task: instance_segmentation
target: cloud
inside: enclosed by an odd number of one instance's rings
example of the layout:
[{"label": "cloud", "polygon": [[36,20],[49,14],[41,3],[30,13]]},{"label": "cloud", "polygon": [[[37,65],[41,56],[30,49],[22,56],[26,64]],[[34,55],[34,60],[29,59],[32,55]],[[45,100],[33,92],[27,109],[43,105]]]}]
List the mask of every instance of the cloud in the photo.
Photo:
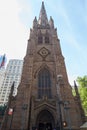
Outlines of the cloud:
[{"label": "cloud", "polygon": [[64,36],[64,37],[67,42],[65,43],[71,44],[69,45],[74,46],[72,47],[80,51],[81,49],[78,42],[73,34],[69,32],[70,33],[66,32]]},{"label": "cloud", "polygon": [[18,0],[7,0],[9,1],[3,0],[0,4],[0,54],[6,53],[5,54],[7,55],[7,59],[14,58],[22,59],[25,55],[27,45],[27,41],[29,34],[29,30],[27,30],[27,29],[20,19],[20,17],[19,16],[23,8],[19,4],[17,1]]},{"label": "cloud", "polygon": [[53,17],[55,13],[56,17],[56,19],[60,18],[58,21],[61,19],[63,22],[64,24],[65,22],[65,25],[69,28],[71,28],[71,24],[70,21],[69,16],[66,9],[65,8],[64,2],[60,1],[57,2],[56,0],[54,5],[54,1],[53,3],[48,1],[46,1],[46,2],[49,8],[49,5],[53,13]]},{"label": "cloud", "polygon": [[[87,52],[82,50],[86,50],[86,48],[84,49],[83,45],[80,40],[82,35],[82,38],[85,38],[83,33],[82,32],[83,28],[84,29],[84,31],[87,26],[84,26],[83,19],[81,19],[81,15],[85,20],[86,22],[87,18],[86,20],[87,15],[86,14],[87,10],[86,12],[87,8],[87,1],[85,0],[84,0],[83,5],[84,3],[84,9],[83,11],[82,6],[80,2],[77,4],[79,4],[78,8],[77,6],[71,6],[73,4],[71,2],[67,4],[70,4],[68,5],[65,3],[63,2],[65,1],[58,1],[58,4],[57,1],[55,5],[50,2],[50,6],[55,14],[58,14],[56,15],[58,20],[58,16],[62,19],[60,20],[59,18],[58,22],[59,20],[59,24],[61,24],[60,29],[58,33],[62,34],[60,36],[62,40],[63,38],[63,42],[64,42],[71,46],[72,48],[73,46],[73,49],[77,50],[77,52],[83,56],[83,59],[85,62],[86,58]],[[69,6],[70,6],[72,7],[73,11],[71,9]],[[84,40],[81,41],[84,42]]]}]

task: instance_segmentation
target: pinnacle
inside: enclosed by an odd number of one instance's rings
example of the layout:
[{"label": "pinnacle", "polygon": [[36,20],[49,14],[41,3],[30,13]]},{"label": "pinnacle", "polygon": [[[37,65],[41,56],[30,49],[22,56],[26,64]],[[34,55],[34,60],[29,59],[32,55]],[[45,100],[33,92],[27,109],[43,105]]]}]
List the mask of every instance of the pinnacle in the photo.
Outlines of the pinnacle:
[{"label": "pinnacle", "polygon": [[39,24],[43,26],[47,25],[48,24],[48,20],[45,8],[44,3],[42,0],[42,4],[39,17],[38,21],[38,25]]}]

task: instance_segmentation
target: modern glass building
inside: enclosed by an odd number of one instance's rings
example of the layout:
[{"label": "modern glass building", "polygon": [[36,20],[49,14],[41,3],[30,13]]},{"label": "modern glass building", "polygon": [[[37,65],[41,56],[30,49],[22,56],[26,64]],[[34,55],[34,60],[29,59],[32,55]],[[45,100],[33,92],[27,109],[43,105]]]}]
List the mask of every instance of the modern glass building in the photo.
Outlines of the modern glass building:
[{"label": "modern glass building", "polygon": [[8,100],[8,98],[12,84],[13,84],[14,81],[15,83],[14,95],[18,94],[17,93],[17,88],[20,82],[22,70],[23,62],[23,60],[16,59],[12,59],[12,61],[11,59],[7,65],[6,70],[4,75],[2,84],[0,90],[0,105],[2,105],[7,104]]}]

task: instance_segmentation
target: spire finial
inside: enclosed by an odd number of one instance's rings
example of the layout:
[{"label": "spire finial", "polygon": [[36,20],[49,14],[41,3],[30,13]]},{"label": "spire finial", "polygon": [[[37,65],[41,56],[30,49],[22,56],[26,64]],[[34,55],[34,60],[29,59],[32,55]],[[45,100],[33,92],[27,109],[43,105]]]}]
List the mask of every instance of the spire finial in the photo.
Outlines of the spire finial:
[{"label": "spire finial", "polygon": [[33,28],[37,28],[37,19],[35,15],[35,18],[33,22]]},{"label": "spire finial", "polygon": [[39,17],[38,23],[43,26],[47,25],[48,24],[48,20],[45,8],[44,4],[44,0],[42,0],[42,4]]}]

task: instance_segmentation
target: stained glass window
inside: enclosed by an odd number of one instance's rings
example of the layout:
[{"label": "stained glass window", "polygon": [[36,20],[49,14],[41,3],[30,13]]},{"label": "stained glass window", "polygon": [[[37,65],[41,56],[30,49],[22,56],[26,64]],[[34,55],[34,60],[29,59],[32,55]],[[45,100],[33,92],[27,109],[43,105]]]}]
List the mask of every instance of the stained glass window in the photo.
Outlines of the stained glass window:
[{"label": "stained glass window", "polygon": [[51,76],[49,71],[45,68],[41,70],[38,74],[38,97],[41,98],[45,97],[50,98],[51,98]]}]

